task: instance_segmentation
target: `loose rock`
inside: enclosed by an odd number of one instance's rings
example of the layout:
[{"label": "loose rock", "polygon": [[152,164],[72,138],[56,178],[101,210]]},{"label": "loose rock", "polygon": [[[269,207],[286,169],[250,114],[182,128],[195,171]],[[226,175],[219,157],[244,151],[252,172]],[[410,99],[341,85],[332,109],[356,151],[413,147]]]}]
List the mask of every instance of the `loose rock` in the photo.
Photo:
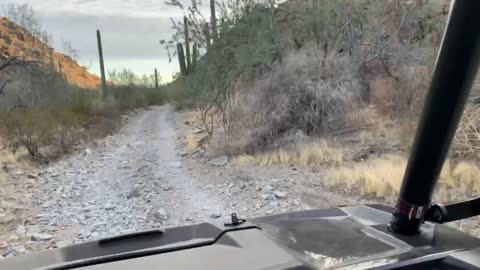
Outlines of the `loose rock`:
[{"label": "loose rock", "polygon": [[140,196],[140,192],[138,187],[136,187],[132,189],[129,193],[128,195],[127,193],[127,199],[129,199]]},{"label": "loose rock", "polygon": [[261,197],[265,200],[273,200],[275,197],[271,194],[262,194]]},{"label": "loose rock", "polygon": [[210,218],[215,219],[220,218],[222,215],[222,213],[218,212],[213,212],[210,214]]},{"label": "loose rock", "polygon": [[271,185],[267,184],[268,185],[265,185],[262,189],[264,193],[273,193],[273,187]]},{"label": "loose rock", "polygon": [[16,230],[16,235],[19,237],[24,237],[26,233],[26,229],[24,225],[19,225]]},{"label": "loose rock", "polygon": [[285,198],[286,198],[287,194],[286,192],[279,191],[275,191],[274,193],[275,197],[280,199]]},{"label": "loose rock", "polygon": [[161,208],[157,210],[154,210],[153,213],[153,217],[158,220],[160,221],[164,221],[168,219],[168,216],[166,211],[162,208]]},{"label": "loose rock", "polygon": [[225,166],[228,162],[228,158],[225,154],[224,156],[222,156],[212,159],[207,162],[209,165],[216,166]]},{"label": "loose rock", "polygon": [[25,253],[26,251],[26,249],[24,245],[20,245],[13,247],[13,251],[17,253]]},{"label": "loose rock", "polygon": [[47,241],[53,238],[53,236],[49,234],[43,233],[36,233],[32,235],[31,238],[32,241]]}]

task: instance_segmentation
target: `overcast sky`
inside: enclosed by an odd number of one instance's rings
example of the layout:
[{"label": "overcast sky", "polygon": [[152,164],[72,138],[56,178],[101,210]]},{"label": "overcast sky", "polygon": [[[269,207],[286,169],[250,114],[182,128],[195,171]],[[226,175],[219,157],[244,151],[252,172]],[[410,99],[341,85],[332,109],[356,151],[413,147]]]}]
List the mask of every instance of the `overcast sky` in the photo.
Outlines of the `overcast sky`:
[{"label": "overcast sky", "polygon": [[[164,4],[164,0],[0,0],[0,4],[14,3],[19,4],[28,3],[40,16],[44,28],[53,35],[55,48],[61,50],[61,42],[62,38],[71,42],[74,48],[79,51],[79,61],[81,65],[91,65],[90,72],[99,74],[98,54],[96,40],[96,28],[101,30],[105,63],[107,71],[116,68],[130,68],[139,74],[153,73],[154,68],[158,69],[165,81],[171,79],[171,74],[178,71],[178,64],[174,61],[168,64],[168,58],[165,51],[159,43],[160,39],[169,39],[172,33],[170,18],[180,19],[183,15],[182,11],[177,8]],[[180,0],[180,2],[187,4],[191,0]],[[0,13],[4,13],[2,8]]]}]

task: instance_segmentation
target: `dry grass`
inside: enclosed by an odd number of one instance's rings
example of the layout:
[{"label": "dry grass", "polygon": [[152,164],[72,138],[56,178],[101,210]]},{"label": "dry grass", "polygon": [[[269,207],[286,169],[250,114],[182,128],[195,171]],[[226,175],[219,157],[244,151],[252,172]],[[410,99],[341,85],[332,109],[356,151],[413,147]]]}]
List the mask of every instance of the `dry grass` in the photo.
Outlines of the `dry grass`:
[{"label": "dry grass", "polygon": [[7,163],[12,163],[17,161],[17,156],[7,149],[6,143],[3,143],[0,139],[0,164]]},{"label": "dry grass", "polygon": [[188,134],[186,137],[185,143],[186,147],[188,153],[192,153],[194,151],[198,148],[200,144],[199,145],[199,140],[193,135],[195,134]]},{"label": "dry grass", "polygon": [[418,116],[423,105],[425,96],[427,92],[431,76],[430,68],[418,64],[417,65],[408,66],[402,65],[395,66],[390,69],[395,70],[394,74],[368,81],[370,92],[370,103],[377,106],[383,114],[396,119],[402,119],[409,118],[414,119]]},{"label": "dry grass", "polygon": [[480,148],[480,106],[477,104],[469,104],[465,110],[463,116],[456,133],[451,152],[455,158],[459,158],[476,159],[480,158],[479,154]]},{"label": "dry grass", "polygon": [[344,160],[344,151],[325,142],[320,142],[316,143],[312,143],[301,145],[295,150],[287,150],[281,149],[256,155],[239,155],[233,159],[233,164],[237,165],[256,164],[264,166],[273,165],[279,165],[283,164],[294,165],[304,167],[326,164],[335,165],[341,164]]},{"label": "dry grass", "polygon": [[406,150],[410,148],[413,142],[417,126],[417,125],[416,121],[406,121],[402,123],[401,123],[399,128],[398,131],[398,136],[401,147]]},{"label": "dry grass", "polygon": [[341,185],[346,185],[348,189],[354,186],[359,186],[362,194],[367,195],[373,195],[379,197],[385,196],[393,190],[398,191],[400,186],[406,165],[406,161],[403,157],[393,156],[388,156],[381,159],[374,160],[364,163],[355,164],[352,166],[345,166],[338,168],[330,169],[331,178],[334,182],[328,184]]},{"label": "dry grass", "polygon": [[[331,182],[326,184],[345,186],[348,188],[359,187],[362,195],[372,195],[376,197],[384,197],[398,192],[402,181],[407,162],[404,157],[390,155],[364,163],[354,164],[351,166],[346,166],[330,169],[330,176]],[[469,194],[480,192],[480,168],[475,163],[463,161],[455,165],[447,159],[442,170],[439,181],[440,184],[437,189],[437,196],[441,201],[446,201],[459,198],[449,194],[448,190],[454,189],[466,197]]]}]

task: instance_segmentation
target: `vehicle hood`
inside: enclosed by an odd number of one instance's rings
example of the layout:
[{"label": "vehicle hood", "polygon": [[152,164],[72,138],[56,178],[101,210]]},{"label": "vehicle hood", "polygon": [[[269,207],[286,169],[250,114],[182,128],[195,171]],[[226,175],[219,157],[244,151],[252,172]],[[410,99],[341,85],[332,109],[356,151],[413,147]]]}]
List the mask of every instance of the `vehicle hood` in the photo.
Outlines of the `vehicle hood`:
[{"label": "vehicle hood", "polygon": [[387,227],[392,209],[379,205],[367,205],[302,211],[253,219],[242,224],[231,227],[228,221],[169,228],[164,231],[156,230],[125,235],[48,251],[18,256],[0,261],[0,269],[18,270],[29,269],[81,269],[85,270],[132,269],[307,269],[326,269],[335,268],[366,269],[437,257],[445,258],[462,250],[469,250],[473,257],[480,254],[480,240],[446,226],[426,223],[420,235],[407,237],[392,234]]}]

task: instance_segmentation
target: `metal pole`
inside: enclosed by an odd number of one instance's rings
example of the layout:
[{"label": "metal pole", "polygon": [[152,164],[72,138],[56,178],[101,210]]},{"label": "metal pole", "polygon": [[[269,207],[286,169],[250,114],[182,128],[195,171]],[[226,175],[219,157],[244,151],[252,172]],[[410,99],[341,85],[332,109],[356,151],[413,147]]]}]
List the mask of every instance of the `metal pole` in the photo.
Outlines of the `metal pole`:
[{"label": "metal pole", "polygon": [[391,220],[390,227],[391,231],[401,234],[409,235],[418,233],[423,222],[425,213],[430,204],[433,191],[460,119],[472,85],[478,69],[480,57],[480,0],[457,0],[452,3],[449,17],[431,84],[425,103],[422,116],[417,131],[400,192],[399,198]]}]

